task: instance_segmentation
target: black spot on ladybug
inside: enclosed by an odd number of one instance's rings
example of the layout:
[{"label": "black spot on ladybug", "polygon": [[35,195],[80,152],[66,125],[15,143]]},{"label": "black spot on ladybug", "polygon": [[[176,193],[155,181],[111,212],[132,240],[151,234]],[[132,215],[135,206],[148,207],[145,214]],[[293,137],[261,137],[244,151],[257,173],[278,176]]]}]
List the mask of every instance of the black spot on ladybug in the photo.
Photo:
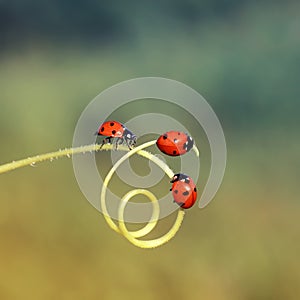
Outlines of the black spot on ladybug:
[{"label": "black spot on ladybug", "polygon": [[174,138],[173,142],[174,140],[174,143],[176,143],[178,142],[178,139]]},{"label": "black spot on ladybug", "polygon": [[183,192],[182,194],[185,196],[189,195],[189,192],[187,191]]},{"label": "black spot on ladybug", "polygon": [[102,133],[104,131],[104,127],[102,127],[101,130]]},{"label": "black spot on ladybug", "polygon": [[168,136],[166,135],[168,134],[164,134],[163,137],[164,140],[167,139]]},{"label": "black spot on ladybug", "polygon": [[178,136],[179,135],[182,133],[178,132]]},{"label": "black spot on ladybug", "polygon": [[174,156],[177,152],[175,149],[173,152]]},{"label": "black spot on ladybug", "polygon": [[114,126],[114,122],[112,122],[111,121],[110,126]]},{"label": "black spot on ladybug", "polygon": [[112,130],[112,131],[113,136],[116,132],[116,130]]},{"label": "black spot on ladybug", "polygon": [[195,193],[197,190],[195,186],[194,189]]},{"label": "black spot on ladybug", "polygon": [[177,194],[178,192],[178,190],[174,190],[174,193]]}]

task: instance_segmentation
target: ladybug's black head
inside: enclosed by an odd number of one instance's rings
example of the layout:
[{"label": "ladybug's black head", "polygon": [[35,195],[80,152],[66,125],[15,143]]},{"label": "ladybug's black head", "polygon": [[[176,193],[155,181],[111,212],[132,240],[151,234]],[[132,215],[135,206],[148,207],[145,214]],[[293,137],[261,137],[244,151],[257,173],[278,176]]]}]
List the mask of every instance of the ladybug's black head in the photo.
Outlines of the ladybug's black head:
[{"label": "ladybug's black head", "polygon": [[130,142],[130,143],[133,147],[135,145],[137,140],[137,136],[135,134],[125,127],[125,129],[123,135],[124,139]]},{"label": "ladybug's black head", "polygon": [[178,174],[174,174],[174,175],[170,182],[173,183],[177,181],[181,180],[185,179],[184,180],[189,178],[190,177],[182,173],[176,173]]},{"label": "ladybug's black head", "polygon": [[183,146],[186,151],[187,152],[191,150],[193,148],[194,142],[193,138],[187,134],[187,140],[184,144],[184,146]]}]

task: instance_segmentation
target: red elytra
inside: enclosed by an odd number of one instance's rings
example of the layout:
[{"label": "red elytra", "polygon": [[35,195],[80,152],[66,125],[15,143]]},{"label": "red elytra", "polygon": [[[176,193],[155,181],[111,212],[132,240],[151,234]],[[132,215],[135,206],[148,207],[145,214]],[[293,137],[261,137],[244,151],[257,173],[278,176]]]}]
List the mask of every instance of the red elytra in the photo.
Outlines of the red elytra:
[{"label": "red elytra", "polygon": [[136,143],[137,137],[127,128],[121,123],[117,121],[111,121],[107,121],[102,124],[99,128],[96,134],[99,135],[106,136],[106,137],[103,141],[101,147],[105,144],[107,143],[111,143],[111,138],[117,138],[116,143],[116,149],[118,145],[118,144],[122,144],[124,142],[126,143],[130,150]]},{"label": "red elytra", "polygon": [[119,122],[115,121],[106,121],[99,127],[98,131],[98,135],[101,135],[111,137],[122,137],[125,130],[125,126]]},{"label": "red elytra", "polygon": [[174,175],[171,181],[172,185],[171,189],[174,200],[174,202],[178,204],[181,208],[187,209],[192,207],[196,201],[197,197],[197,189],[195,184],[191,178],[187,175],[180,173]]},{"label": "red elytra", "polygon": [[170,156],[177,156],[182,155],[186,153],[191,150],[194,144],[192,137],[187,134],[183,132],[177,131],[170,131],[163,134],[157,139],[156,144],[160,151]]}]

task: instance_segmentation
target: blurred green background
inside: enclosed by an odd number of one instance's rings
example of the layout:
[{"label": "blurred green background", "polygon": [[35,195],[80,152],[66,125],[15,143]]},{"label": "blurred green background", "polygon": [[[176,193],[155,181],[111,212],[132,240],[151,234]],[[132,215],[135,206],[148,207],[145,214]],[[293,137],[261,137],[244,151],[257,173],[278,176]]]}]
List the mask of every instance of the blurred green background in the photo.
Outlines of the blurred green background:
[{"label": "blurred green background", "polygon": [[81,193],[74,178],[71,160],[67,159],[41,164],[34,168],[29,167],[1,175],[0,188],[0,299],[265,299],[300,299],[299,189],[300,167],[299,115],[300,71],[300,6],[298,1],[228,1],[164,0],[157,3],[143,0],[137,1],[55,0],[51,1],[15,0],[2,0],[0,4],[0,109],[1,163],[72,145],[74,128],[82,110],[100,91],[120,81],[142,76],[160,76],[182,81],[198,91],[208,100],[219,117],[226,135],[228,150],[228,164],[223,184],[213,202],[203,210],[195,208],[189,211],[179,232],[174,240],[159,249],[143,250],[136,248],[108,228],[101,214],[91,206]]}]

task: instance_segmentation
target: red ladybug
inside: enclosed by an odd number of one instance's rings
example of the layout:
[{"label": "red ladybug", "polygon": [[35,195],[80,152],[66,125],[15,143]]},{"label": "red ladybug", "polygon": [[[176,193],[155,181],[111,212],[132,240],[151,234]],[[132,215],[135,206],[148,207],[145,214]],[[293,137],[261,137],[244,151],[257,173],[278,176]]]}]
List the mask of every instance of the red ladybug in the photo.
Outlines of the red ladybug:
[{"label": "red ladybug", "polygon": [[164,153],[171,156],[178,156],[186,153],[191,150],[194,144],[192,137],[187,134],[183,132],[177,131],[169,131],[160,136],[157,140],[156,143],[159,149]]},{"label": "red ladybug", "polygon": [[181,208],[187,209],[193,206],[197,198],[197,191],[196,186],[192,179],[187,175],[180,173],[177,174],[175,174],[170,182],[173,183],[172,188],[169,190],[173,192],[172,193],[174,200],[174,202],[178,204]]},{"label": "red ladybug", "polygon": [[117,138],[116,141],[116,149],[118,145],[118,144],[122,144],[124,141],[130,150],[136,143],[137,138],[135,134],[134,134],[122,124],[120,122],[114,121],[106,121],[101,125],[96,133],[98,135],[107,136],[103,141],[101,147],[101,149],[103,145],[107,143],[111,143],[111,139],[113,138]]}]

